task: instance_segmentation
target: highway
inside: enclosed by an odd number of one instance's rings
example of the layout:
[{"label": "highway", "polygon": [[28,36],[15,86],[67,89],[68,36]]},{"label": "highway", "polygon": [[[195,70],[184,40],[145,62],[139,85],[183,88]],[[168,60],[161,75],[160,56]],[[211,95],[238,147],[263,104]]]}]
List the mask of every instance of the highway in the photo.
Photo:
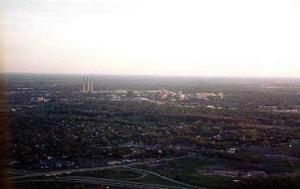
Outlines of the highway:
[{"label": "highway", "polygon": [[[35,172],[31,171],[26,172],[29,174],[25,174],[20,176],[14,176],[6,179],[11,180],[26,179],[31,178],[45,176],[54,176],[69,175],[73,173],[85,172],[90,171],[99,171],[103,170],[119,168],[126,167],[130,167],[140,165],[150,164],[157,163],[157,161],[153,160],[155,161],[136,162],[128,164],[124,164],[111,166],[105,166],[89,168],[88,168],[68,169],[55,171]],[[186,156],[185,156],[170,158],[161,159],[160,162],[167,161],[172,161],[174,160],[187,158],[194,157],[194,155],[188,155]],[[20,171],[15,170],[19,173]]]},{"label": "highway", "polygon": [[133,168],[127,167],[129,169],[135,171],[140,171],[142,173],[147,173],[158,177],[171,182],[176,184],[179,185],[189,188],[201,188],[196,186],[195,186],[185,183],[174,180],[167,177],[163,176],[151,171],[142,169]]},{"label": "highway", "polygon": [[183,189],[183,187],[156,184],[152,184],[133,182],[122,181],[106,179],[95,178],[75,177],[59,177],[55,179],[33,179],[17,181],[13,182],[15,183],[19,183],[38,182],[55,182],[74,183],[86,184],[101,185],[115,187],[125,188],[142,189],[169,189]]},{"label": "highway", "polygon": [[[120,187],[120,186],[132,188],[188,188],[203,189],[203,187],[199,187],[195,186],[185,183],[177,181],[148,170],[133,168],[133,166],[149,164],[157,163],[157,160],[151,160],[153,161],[138,162],[127,164],[118,165],[112,166],[106,166],[90,168],[70,169],[55,171],[41,172],[23,171],[16,170],[11,173],[24,174],[19,176],[14,176],[7,178],[9,181],[16,182],[27,182],[35,180],[41,182],[42,180],[46,181],[49,179],[44,179],[36,180],[37,177],[52,177],[56,177],[55,181],[63,182],[64,181],[80,183],[103,184],[103,185],[116,186]],[[110,169],[114,169],[117,168],[125,168],[137,172],[144,174],[148,174],[153,175],[162,179],[173,183],[179,186],[178,187],[172,186],[166,186],[154,184],[149,184],[134,182],[114,180],[110,179],[106,179],[90,177],[74,176],[70,176],[70,174],[82,172],[94,171],[98,171]],[[159,160],[159,162],[167,161],[171,161],[179,159],[194,157],[194,155],[189,155],[187,156],[183,156],[179,157],[169,158]]]}]

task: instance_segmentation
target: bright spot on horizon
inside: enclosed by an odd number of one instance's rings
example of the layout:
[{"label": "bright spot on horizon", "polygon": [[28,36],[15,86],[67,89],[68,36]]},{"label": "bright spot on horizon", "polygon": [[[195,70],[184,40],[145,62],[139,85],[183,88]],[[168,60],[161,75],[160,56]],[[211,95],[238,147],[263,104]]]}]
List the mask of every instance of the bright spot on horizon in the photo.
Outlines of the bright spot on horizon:
[{"label": "bright spot on horizon", "polygon": [[5,72],[52,73],[75,73],[161,75],[208,76],[262,76],[295,77],[300,76],[300,3],[295,0],[254,0],[250,1],[232,0],[201,0],[82,0],[12,0],[6,1],[0,0],[0,5],[3,13],[4,31],[4,64]]}]

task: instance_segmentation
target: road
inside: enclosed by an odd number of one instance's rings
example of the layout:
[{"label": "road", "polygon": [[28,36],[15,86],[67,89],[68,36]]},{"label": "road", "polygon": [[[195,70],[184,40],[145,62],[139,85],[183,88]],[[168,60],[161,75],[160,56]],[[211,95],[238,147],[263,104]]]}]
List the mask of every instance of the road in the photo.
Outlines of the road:
[{"label": "road", "polygon": [[[136,162],[128,164],[124,164],[111,166],[106,166],[89,168],[69,169],[55,171],[35,172],[22,172],[25,173],[29,173],[19,176],[14,176],[6,179],[11,180],[26,179],[31,178],[45,176],[54,176],[69,175],[73,173],[83,172],[94,171],[98,171],[110,169],[120,168],[125,167],[129,167],[141,165],[157,163],[157,161],[153,160],[155,161]],[[160,162],[167,161],[172,161],[174,160],[187,158],[194,157],[194,155],[188,155],[186,156],[185,156],[170,158],[161,159]],[[22,171],[17,171],[17,170],[15,171],[19,173]]]},{"label": "road", "polygon": [[86,184],[101,185],[105,185],[115,187],[125,188],[142,189],[161,189],[165,188],[172,189],[183,189],[183,187],[174,186],[170,186],[157,184],[150,184],[134,182],[122,181],[107,179],[96,178],[82,177],[59,177],[56,179],[33,179],[17,181],[13,182],[15,183],[19,183],[38,182],[55,182],[74,183]]},{"label": "road", "polygon": [[203,187],[194,186],[186,183],[177,181],[164,176],[158,174],[154,172],[148,170],[140,169],[135,168],[127,167],[128,169],[136,171],[140,171],[142,173],[147,173],[158,177],[164,180],[166,180],[179,185],[189,188],[193,188],[204,189]]},{"label": "road", "polygon": [[[181,186],[180,188],[199,188],[203,189],[203,188],[191,185],[186,183],[180,182],[158,174],[154,172],[142,169],[132,168],[134,166],[149,164],[158,163],[156,159],[152,161],[140,162],[111,166],[106,166],[90,168],[72,169],[61,170],[57,171],[37,172],[33,172],[15,171],[15,173],[23,173],[24,175],[10,177],[8,180],[16,182],[25,182],[24,179],[30,179],[38,177],[44,177],[61,176],[56,179],[60,179],[59,181],[65,180],[70,181],[78,182],[82,181],[82,183],[92,182],[96,182],[96,184],[106,184],[111,186],[115,186],[119,184],[123,184],[130,185],[130,187],[136,186],[139,187],[140,185],[152,187],[157,187],[152,184],[147,184],[134,182],[124,181],[113,180],[97,178],[89,177],[82,177],[66,176],[71,174],[80,172],[97,171],[119,168],[124,168],[142,173],[145,173],[153,175],[165,180]],[[187,158],[194,157],[194,155],[187,155],[189,156],[184,156],[171,158],[167,158],[159,160],[159,162],[170,161]],[[165,188],[174,188],[169,186]],[[21,179],[23,181],[17,181]]]}]

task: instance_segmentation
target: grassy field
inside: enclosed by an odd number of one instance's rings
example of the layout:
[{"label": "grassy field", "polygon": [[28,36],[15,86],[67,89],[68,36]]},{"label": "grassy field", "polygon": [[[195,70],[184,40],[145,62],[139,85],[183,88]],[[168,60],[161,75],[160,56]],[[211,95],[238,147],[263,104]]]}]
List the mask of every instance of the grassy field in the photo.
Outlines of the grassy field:
[{"label": "grassy field", "polygon": [[142,174],[128,170],[124,169],[108,169],[110,170],[93,171],[81,172],[72,174],[75,176],[82,176],[93,177],[109,179],[132,179],[137,178],[142,176]]},{"label": "grassy field", "polygon": [[188,158],[184,159],[180,159],[172,161],[161,163],[163,164],[153,167],[145,166],[141,166],[138,168],[150,170],[157,173],[175,180],[189,184],[193,185],[206,187],[211,188],[233,188],[236,184],[234,183],[232,178],[217,176],[205,176],[198,173],[197,171],[203,167],[217,163],[220,161],[214,160],[210,160],[198,158]]},{"label": "grassy field", "polygon": [[182,159],[176,160],[172,162],[169,162],[169,165],[172,169],[172,165],[176,167],[176,171],[173,172],[173,175],[165,171],[159,171],[163,174],[165,174],[174,179],[179,181],[193,185],[200,186],[202,186],[210,188],[231,188],[235,187],[235,183],[234,183],[232,178],[223,177],[219,176],[205,176],[198,173],[197,171],[202,168],[209,165],[216,163],[215,160],[204,160],[196,158],[190,158],[186,159]]},{"label": "grassy field", "polygon": [[202,186],[213,189],[215,188],[222,189],[234,188],[237,186],[236,183],[234,183],[232,178],[217,176],[207,176],[201,175],[197,173],[192,173],[188,174],[178,175],[178,181],[179,179],[182,183],[183,182],[198,186]]},{"label": "grassy field", "polygon": [[170,161],[169,164],[170,166],[174,165],[179,168],[189,171],[192,170],[199,169],[210,164],[212,162],[202,160],[195,158],[188,158],[186,159],[179,159],[174,161]]},{"label": "grassy field", "polygon": [[93,189],[97,186],[93,185],[81,184],[77,184],[65,182],[54,182],[44,181],[42,182],[34,182],[18,183],[14,183],[13,186],[14,189]]},{"label": "grassy field", "polygon": [[124,169],[111,169],[109,170],[95,171],[76,173],[72,175],[77,176],[83,176],[92,177],[109,179],[124,180],[135,182],[145,183],[150,184],[159,184],[169,186],[179,186],[179,185],[161,178],[154,175],[147,174],[143,175],[142,173],[138,173],[130,170]]},{"label": "grassy field", "polygon": [[299,162],[291,163],[290,163],[286,161],[280,161],[276,162],[272,161],[274,162],[266,162],[264,167],[266,171],[271,172],[288,172],[293,173],[291,172],[299,171],[300,169],[300,164]]},{"label": "grassy field", "polygon": [[179,185],[169,181],[163,179],[153,175],[148,175],[140,179],[134,181],[137,182],[143,183],[154,184],[159,184],[169,186],[179,186]]}]

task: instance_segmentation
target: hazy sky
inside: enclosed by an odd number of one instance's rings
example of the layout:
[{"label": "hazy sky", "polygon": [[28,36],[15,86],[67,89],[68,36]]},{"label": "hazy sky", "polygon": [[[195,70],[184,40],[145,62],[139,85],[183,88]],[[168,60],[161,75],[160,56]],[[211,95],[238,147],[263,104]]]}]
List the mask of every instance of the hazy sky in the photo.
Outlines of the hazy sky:
[{"label": "hazy sky", "polygon": [[127,0],[0,0],[1,9],[4,27],[4,64],[6,72],[64,73],[71,73],[128,74],[172,75],[215,76],[300,76],[300,1],[294,0]]}]

